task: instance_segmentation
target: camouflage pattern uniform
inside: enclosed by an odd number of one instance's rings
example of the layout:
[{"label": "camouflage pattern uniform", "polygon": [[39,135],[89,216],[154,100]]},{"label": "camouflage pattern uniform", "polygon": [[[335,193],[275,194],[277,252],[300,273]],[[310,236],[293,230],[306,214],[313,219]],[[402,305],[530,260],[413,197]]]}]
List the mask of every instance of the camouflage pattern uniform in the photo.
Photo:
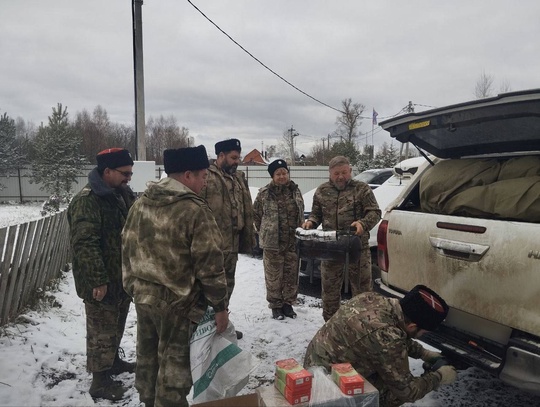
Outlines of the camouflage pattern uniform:
[{"label": "camouflage pattern uniform", "polygon": [[255,246],[255,236],[253,226],[253,214],[252,201],[248,185],[243,172],[237,170],[233,176],[221,170],[214,161],[210,166],[208,170],[207,186],[201,191],[201,195],[207,202],[214,215],[223,239],[223,252],[229,300],[232,294],[235,284],[235,273],[238,253],[251,254]]},{"label": "camouflage pattern uniform", "polygon": [[123,280],[126,291],[133,297],[137,313],[137,352],[136,387],[140,395],[140,400],[148,406],[188,406],[186,398],[192,385],[189,351],[189,342],[193,329],[203,316],[209,304],[217,312],[225,310],[228,306],[226,281],[223,269],[222,242],[214,216],[203,199],[181,183],[171,178],[165,178],[156,183],[151,183],[131,209],[123,233]]},{"label": "camouflage pattern uniform", "polygon": [[[316,228],[321,222],[323,230],[348,230],[353,221],[358,221],[362,224],[364,232],[361,236],[361,250],[359,262],[348,264],[348,272],[353,296],[372,289],[371,266],[371,258],[369,246],[369,231],[381,220],[381,212],[371,189],[366,183],[351,179],[343,191],[338,190],[331,181],[324,183],[317,188],[313,198],[312,210],[308,219],[314,223]],[[341,291],[344,278],[344,264],[340,262],[322,261],[321,266],[323,317],[326,322],[340,307]]]},{"label": "camouflage pattern uniform", "polygon": [[267,296],[269,308],[281,308],[284,303],[292,305],[296,303],[298,291],[298,269],[297,256],[295,248],[295,229],[303,224],[304,205],[301,193],[297,185],[292,180],[282,186],[276,185],[273,181],[260,190],[254,203],[254,225],[259,234],[259,246],[264,249],[263,258]]},{"label": "camouflage pattern uniform", "polygon": [[390,407],[417,400],[423,397],[429,392],[438,388],[442,378],[441,373],[437,371],[428,373],[420,377],[413,376],[410,371],[408,357],[420,359],[424,348],[416,341],[408,337],[405,330],[404,314],[397,299],[390,299],[373,292],[366,292],[355,297],[342,306],[334,316],[328,320],[316,334],[308,346],[304,361],[304,366],[323,366],[330,371],[331,364],[348,362],[380,391],[380,407]]},{"label": "camouflage pattern uniform", "polygon": [[[136,198],[128,186],[112,189],[107,186],[96,169],[89,173],[89,182],[72,200],[68,208],[67,214],[70,227],[70,238],[73,257],[73,272],[77,294],[84,300],[86,312],[87,334],[87,371],[94,373],[109,370],[112,366],[122,338],[131,300],[122,288],[121,241],[121,232],[130,207]],[[107,292],[102,301],[93,300],[93,288],[107,284]]]}]

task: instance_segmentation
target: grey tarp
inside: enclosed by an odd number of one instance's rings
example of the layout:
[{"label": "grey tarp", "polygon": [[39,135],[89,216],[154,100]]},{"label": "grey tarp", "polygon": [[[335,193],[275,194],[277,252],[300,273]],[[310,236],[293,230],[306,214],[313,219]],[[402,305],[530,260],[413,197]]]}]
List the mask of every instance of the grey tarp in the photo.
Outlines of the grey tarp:
[{"label": "grey tarp", "polygon": [[525,156],[506,160],[500,159],[475,159],[445,160],[427,170],[420,182],[420,195],[421,209],[426,212],[452,215],[504,219],[511,219],[532,222],[540,222],[540,158],[536,156]]}]

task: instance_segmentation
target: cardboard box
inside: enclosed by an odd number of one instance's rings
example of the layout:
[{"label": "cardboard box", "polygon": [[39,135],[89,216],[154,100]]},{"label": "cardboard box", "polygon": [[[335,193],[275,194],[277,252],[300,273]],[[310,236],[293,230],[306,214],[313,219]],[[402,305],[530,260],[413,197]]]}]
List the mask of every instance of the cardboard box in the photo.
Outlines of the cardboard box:
[{"label": "cardboard box", "polygon": [[294,358],[281,360],[276,362],[276,377],[283,381],[287,387],[291,388],[294,392],[297,387],[309,385],[311,386],[313,375],[301,366]]},{"label": "cardboard box", "polygon": [[285,385],[285,383],[276,376],[274,384],[276,389],[283,395],[288,402],[292,405],[309,402],[311,395],[311,381],[303,386],[296,387],[294,390],[289,387]]},{"label": "cardboard box", "polygon": [[245,395],[238,396],[222,399],[215,400],[207,402],[200,403],[192,405],[192,407],[258,407],[263,405],[260,395],[257,393],[253,393]]},{"label": "cardboard box", "polygon": [[364,393],[364,380],[355,370],[350,363],[343,363],[339,364],[333,364],[331,371],[331,378],[338,386],[343,393],[349,395],[355,395]]}]

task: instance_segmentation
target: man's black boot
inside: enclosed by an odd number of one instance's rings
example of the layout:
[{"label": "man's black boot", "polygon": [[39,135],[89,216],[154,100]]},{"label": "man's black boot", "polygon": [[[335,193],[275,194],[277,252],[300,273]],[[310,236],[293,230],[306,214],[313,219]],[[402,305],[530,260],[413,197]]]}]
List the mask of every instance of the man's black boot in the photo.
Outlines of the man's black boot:
[{"label": "man's black boot", "polygon": [[272,308],[272,315],[273,319],[282,320],[286,317],[284,315],[281,308]]},{"label": "man's black boot", "polygon": [[285,316],[293,319],[297,317],[297,315],[293,308],[290,304],[284,304],[282,307],[282,311]]},{"label": "man's black boot", "polygon": [[123,387],[121,382],[112,380],[109,371],[105,371],[101,372],[97,372],[93,373],[93,377],[91,386],[89,390],[90,395],[94,398],[98,398],[107,399],[113,401],[117,401],[122,399],[127,389]]},{"label": "man's black boot", "polygon": [[134,362],[128,362],[120,358],[119,352],[120,353],[124,354],[123,350],[119,350],[116,354],[113,364],[112,368],[108,371],[111,375],[115,375],[120,374],[125,372],[130,373],[134,373],[136,368],[136,363]]}]

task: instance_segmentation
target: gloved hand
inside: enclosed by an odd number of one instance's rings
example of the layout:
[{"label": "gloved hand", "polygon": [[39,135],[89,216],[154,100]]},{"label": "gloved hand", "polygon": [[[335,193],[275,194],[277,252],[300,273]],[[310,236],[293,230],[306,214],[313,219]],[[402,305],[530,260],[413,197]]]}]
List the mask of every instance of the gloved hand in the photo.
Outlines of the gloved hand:
[{"label": "gloved hand", "polygon": [[443,358],[442,354],[438,352],[434,352],[426,349],[424,349],[421,355],[421,359],[426,362],[432,365],[436,363],[439,359]]},{"label": "gloved hand", "polygon": [[456,379],[457,375],[457,372],[454,366],[449,365],[445,365],[435,371],[441,374],[441,379],[440,384],[449,384],[453,383]]}]

